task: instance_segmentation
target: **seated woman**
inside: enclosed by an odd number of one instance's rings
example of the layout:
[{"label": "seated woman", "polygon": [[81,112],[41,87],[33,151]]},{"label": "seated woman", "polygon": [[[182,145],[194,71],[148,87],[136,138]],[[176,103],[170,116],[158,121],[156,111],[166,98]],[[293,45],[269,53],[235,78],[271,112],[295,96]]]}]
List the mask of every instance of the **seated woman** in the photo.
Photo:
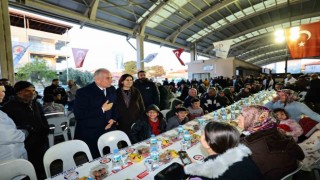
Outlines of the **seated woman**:
[{"label": "seated woman", "polygon": [[195,163],[185,166],[185,173],[191,175],[191,179],[197,179],[201,178],[202,180],[211,179],[233,179],[252,180],[256,180],[261,179],[261,174],[258,168],[255,164],[250,157],[251,153],[250,149],[244,145],[240,143],[240,134],[236,128],[225,123],[209,122],[205,127],[204,132],[201,137],[201,142],[203,147],[205,148],[209,155],[202,164]]},{"label": "seated woman", "polygon": [[282,178],[296,169],[298,164],[297,162],[304,159],[304,155],[302,150],[296,143],[293,138],[285,135],[278,131],[276,121],[272,115],[269,109],[263,106],[253,105],[243,109],[238,117],[238,124],[239,128],[244,130],[244,134],[248,135],[240,141],[244,144],[249,147],[252,152],[252,158],[259,168],[265,179],[273,180]]},{"label": "seated woman", "polygon": [[160,110],[156,105],[152,104],[153,105],[149,105],[146,109],[145,114],[143,114],[140,120],[139,120],[134,124],[133,125],[131,129],[132,140],[132,144],[142,141],[151,137],[151,134],[157,135],[162,133],[166,131],[166,122]]},{"label": "seated woman", "polygon": [[312,119],[316,121],[320,122],[320,115],[310,109],[309,107],[302,103],[295,101],[298,99],[298,95],[293,90],[287,89],[281,89],[283,90],[279,91],[277,97],[273,98],[272,101],[268,102],[265,106],[272,110],[279,108],[285,109],[285,110],[288,114],[290,119],[293,119],[298,122],[300,121],[302,115],[306,115]]}]

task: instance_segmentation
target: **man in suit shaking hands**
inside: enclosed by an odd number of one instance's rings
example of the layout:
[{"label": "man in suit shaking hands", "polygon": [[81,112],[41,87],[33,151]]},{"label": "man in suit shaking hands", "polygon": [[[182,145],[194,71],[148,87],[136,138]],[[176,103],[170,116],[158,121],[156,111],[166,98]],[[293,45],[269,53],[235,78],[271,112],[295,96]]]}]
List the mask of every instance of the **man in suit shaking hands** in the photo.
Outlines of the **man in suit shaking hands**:
[{"label": "man in suit shaking hands", "polygon": [[75,96],[74,113],[76,121],[75,138],[86,142],[90,149],[93,158],[96,158],[100,156],[97,145],[98,138],[104,133],[113,129],[116,122],[116,115],[115,109],[113,105],[116,99],[116,92],[115,87],[111,85],[112,83],[112,76],[109,70],[102,68],[94,71],[94,82],[78,90],[77,91]]}]

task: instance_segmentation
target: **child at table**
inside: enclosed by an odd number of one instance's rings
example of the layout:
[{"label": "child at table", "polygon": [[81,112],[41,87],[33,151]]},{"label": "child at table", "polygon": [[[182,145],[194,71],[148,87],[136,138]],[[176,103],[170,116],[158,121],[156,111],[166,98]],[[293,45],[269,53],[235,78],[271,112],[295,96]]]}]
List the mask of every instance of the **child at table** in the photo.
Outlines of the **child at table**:
[{"label": "child at table", "polygon": [[214,179],[262,179],[260,171],[251,158],[250,159],[251,152],[249,148],[242,144],[240,144],[240,134],[236,128],[226,123],[210,122],[205,126],[204,132],[201,137],[201,143],[209,155],[208,157],[204,159],[204,163],[193,163],[184,167],[185,173],[191,175],[190,180],[201,179],[203,180]]},{"label": "child at table", "polygon": [[142,115],[141,119],[136,122],[136,123],[132,125],[131,131],[132,139],[132,144],[142,141],[151,137],[151,134],[158,135],[166,131],[166,122],[164,117],[160,110],[156,105],[152,104],[153,105],[148,106],[145,111],[145,114]]},{"label": "child at table", "polygon": [[166,130],[167,130],[167,131],[177,127],[180,125],[182,125],[188,122],[189,120],[188,116],[187,118],[188,112],[188,110],[184,107],[180,107],[176,109],[176,113],[175,113],[176,115],[168,119],[168,122]]},{"label": "child at table", "polygon": [[191,106],[188,107],[189,114],[188,116],[189,120],[192,120],[196,118],[197,117],[203,116],[204,115],[204,111],[203,110],[200,106],[200,99],[196,98],[192,98],[191,101]]},{"label": "child at table", "polygon": [[292,136],[296,142],[298,141],[298,137],[302,135],[303,134],[303,130],[301,126],[294,120],[293,119],[289,119],[288,116],[287,112],[283,109],[278,108],[273,111],[274,112],[276,116],[279,121],[278,129],[285,134],[289,136]]}]

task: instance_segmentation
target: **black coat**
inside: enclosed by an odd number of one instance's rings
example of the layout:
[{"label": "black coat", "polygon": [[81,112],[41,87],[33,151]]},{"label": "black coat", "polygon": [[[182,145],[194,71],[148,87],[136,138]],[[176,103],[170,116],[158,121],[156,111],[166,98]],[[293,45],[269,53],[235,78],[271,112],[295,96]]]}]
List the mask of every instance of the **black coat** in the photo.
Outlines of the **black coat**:
[{"label": "black coat", "polygon": [[[76,125],[75,134],[75,138],[82,140],[87,143],[89,147],[92,154],[93,158],[100,157],[99,152],[97,146],[97,142],[99,137],[106,132],[105,127],[110,119],[117,120],[116,107],[115,109],[116,93],[116,89],[112,86],[106,89],[107,93],[106,97],[102,91],[94,82],[86,86],[77,90],[75,98],[74,109],[74,113],[77,124]],[[111,102],[114,103],[112,109],[108,110],[110,111],[103,112],[102,105],[108,100],[110,104]]]},{"label": "black coat", "polygon": [[160,95],[160,104],[159,106],[160,110],[169,109],[170,109],[170,100],[173,96],[168,89],[164,86],[158,86],[159,91]]},{"label": "black coat", "polygon": [[119,87],[116,91],[117,98],[116,105],[116,109],[118,116],[118,129],[124,131],[129,137],[130,138],[131,137],[130,133],[132,125],[139,120],[145,109],[143,102],[143,100],[140,93],[136,88],[132,87],[130,90],[131,94],[131,98],[130,100],[129,107],[126,106],[123,96],[122,89],[120,88]]},{"label": "black coat", "polygon": [[314,79],[316,80],[311,80],[310,83],[310,88],[307,92],[305,99],[306,102],[309,102],[320,103],[320,79]]},{"label": "black coat", "polygon": [[143,80],[136,79],[134,83],[134,87],[138,89],[140,92],[142,96],[144,102],[144,106],[147,107],[152,104],[159,106],[160,102],[160,95],[158,89],[155,84],[153,82],[146,80],[141,81]]},{"label": "black coat", "polygon": [[202,164],[195,163],[185,166],[185,173],[191,175],[191,178],[195,177],[199,177],[203,180],[213,180],[211,179],[220,180],[237,180],[235,179],[244,180],[259,180],[262,178],[259,169],[251,159],[250,157],[251,151],[245,146],[240,144],[239,146],[233,148],[226,151],[225,153],[217,155],[212,155],[206,158],[204,163]]},{"label": "black coat", "polygon": [[205,93],[201,96],[200,101],[201,106],[205,112],[211,112],[217,110],[218,106],[217,108],[217,101],[215,96],[212,96],[214,97],[208,95],[208,93]]},{"label": "black coat", "polygon": [[[131,130],[132,138],[133,142],[131,143],[136,143],[144,140],[150,138],[152,133],[152,129],[148,121],[148,118],[145,113],[142,117],[138,122],[134,124]],[[166,122],[162,114],[160,112],[158,118],[160,121],[159,127],[160,133],[162,133],[166,131]]]}]

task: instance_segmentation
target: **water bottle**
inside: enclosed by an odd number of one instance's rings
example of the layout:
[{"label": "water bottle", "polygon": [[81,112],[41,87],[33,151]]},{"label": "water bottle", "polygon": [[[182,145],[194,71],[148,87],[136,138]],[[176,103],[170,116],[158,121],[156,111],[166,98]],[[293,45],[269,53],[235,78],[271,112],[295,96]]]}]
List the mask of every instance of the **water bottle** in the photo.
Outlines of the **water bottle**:
[{"label": "water bottle", "polygon": [[217,112],[216,111],[213,113],[213,117],[214,121],[218,121],[219,117]]},{"label": "water bottle", "polygon": [[235,111],[231,111],[231,120],[232,120],[236,119],[236,115]]},{"label": "water bottle", "polygon": [[190,146],[191,148],[191,137],[188,131],[186,130],[184,134],[184,140],[187,144],[188,149]]},{"label": "water bottle", "polygon": [[68,105],[66,104],[64,108],[64,112],[65,116],[68,116]]},{"label": "water bottle", "polygon": [[153,158],[154,162],[157,162],[158,164],[159,160],[159,153],[157,149],[158,148],[153,147],[151,150],[150,156],[152,160]]},{"label": "water bottle", "polygon": [[123,168],[121,167],[122,165],[122,158],[120,154],[118,149],[114,149],[113,154],[112,162],[113,170],[115,171],[119,171]]},{"label": "water bottle", "polygon": [[225,121],[227,120],[227,115],[226,114],[222,114],[222,120]]},{"label": "water bottle", "polygon": [[178,136],[179,140],[183,139],[183,129],[182,125],[179,125],[178,128]]},{"label": "water bottle", "polygon": [[150,144],[151,150],[153,147],[158,148],[157,139],[154,134],[152,134],[150,140]]},{"label": "water bottle", "polygon": [[200,118],[198,120],[199,128],[202,132],[203,128],[204,122],[202,118]]}]

